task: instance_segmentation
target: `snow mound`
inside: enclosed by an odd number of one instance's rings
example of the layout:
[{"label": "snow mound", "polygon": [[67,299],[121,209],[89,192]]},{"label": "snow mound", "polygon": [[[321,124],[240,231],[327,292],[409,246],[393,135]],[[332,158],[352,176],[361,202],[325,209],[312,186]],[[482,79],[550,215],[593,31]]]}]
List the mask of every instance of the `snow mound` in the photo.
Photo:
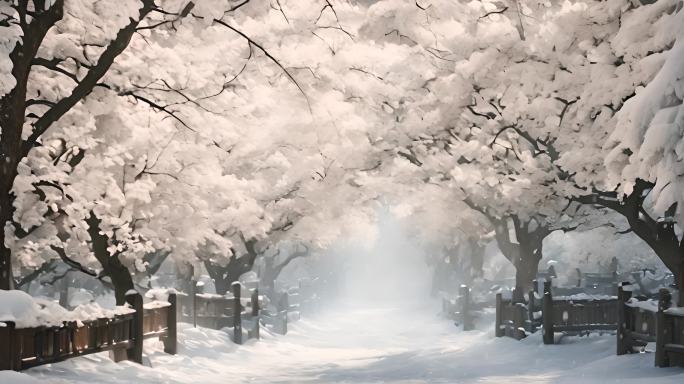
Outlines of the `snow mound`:
[{"label": "snow mound", "polygon": [[168,298],[169,294],[178,292],[172,288],[154,288],[149,290],[145,293],[145,297],[154,301],[168,302]]},{"label": "snow mound", "polygon": [[654,300],[647,300],[641,301],[637,299],[633,298],[629,299],[626,304],[631,307],[638,308],[640,308],[647,311],[653,312],[657,312],[658,310],[658,301]]},{"label": "snow mound", "polygon": [[28,375],[21,373],[13,371],[0,371],[0,383],[15,384],[39,384],[43,382]]},{"label": "snow mound", "polygon": [[83,289],[79,289],[74,292],[70,293],[69,298],[69,305],[72,307],[76,307],[80,305],[83,305],[91,303],[95,301],[94,296],[89,292]]},{"label": "snow mound", "polygon": [[15,290],[9,291],[0,290],[0,321],[12,321],[19,324],[25,318],[34,314],[38,309],[38,308],[32,297],[24,292]]}]

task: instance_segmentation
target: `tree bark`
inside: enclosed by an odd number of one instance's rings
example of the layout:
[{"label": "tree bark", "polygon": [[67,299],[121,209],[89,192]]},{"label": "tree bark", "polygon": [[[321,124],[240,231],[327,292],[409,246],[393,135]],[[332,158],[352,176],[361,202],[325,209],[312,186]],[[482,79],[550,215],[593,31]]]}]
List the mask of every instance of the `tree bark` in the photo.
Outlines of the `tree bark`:
[{"label": "tree bark", "polygon": [[516,289],[520,295],[524,295],[533,288],[533,282],[536,278],[541,258],[541,252],[534,252],[523,248],[527,247],[521,247],[520,257],[517,261],[516,268]]},{"label": "tree bark", "polygon": [[130,290],[134,290],[134,283],[129,269],[121,263],[119,251],[111,256],[108,250],[109,240],[103,233],[100,227],[101,221],[92,211],[86,221],[88,225],[88,232],[91,238],[91,248],[96,258],[103,268],[101,275],[110,277],[114,289],[117,306],[126,304],[126,293]]},{"label": "tree bark", "polygon": [[13,282],[11,256],[11,251],[6,243],[5,228],[13,219],[14,209],[13,204],[15,197],[12,191],[13,185],[17,175],[17,167],[22,158],[25,157],[22,136],[26,111],[26,97],[28,86],[28,79],[32,63],[45,36],[55,23],[63,18],[63,0],[58,0],[47,10],[39,9],[34,11],[30,23],[26,22],[28,10],[27,2],[20,2],[16,8],[20,18],[23,35],[10,54],[10,59],[13,65],[12,74],[16,81],[15,87],[0,99],[0,126],[2,130],[0,140],[0,289],[13,289]]},{"label": "tree bark", "polygon": [[[516,269],[516,288],[517,294],[521,297],[532,288],[534,280],[538,271],[538,265],[543,256],[542,247],[544,238],[551,233],[549,227],[539,222],[534,218],[523,220],[516,215],[511,215],[502,219],[490,218],[495,228],[495,238],[500,249],[506,258],[513,264]],[[514,228],[517,242],[514,242],[510,237],[509,225],[508,220],[512,221]]]},{"label": "tree bark", "polygon": [[49,30],[63,18],[64,0],[55,0],[47,7],[41,2],[34,2],[32,9],[28,6],[29,1],[20,1],[12,6],[17,11],[18,23],[22,31],[22,37],[9,55],[12,65],[12,74],[16,81],[15,87],[0,98],[0,125],[2,129],[0,139],[0,289],[13,289],[11,250],[7,245],[6,228],[13,219],[14,211],[13,204],[15,197],[12,191],[17,174],[17,166],[39,142],[40,137],[57,121],[79,102],[89,95],[100,80],[108,71],[116,57],[122,53],[128,45],[140,21],[156,7],[153,0],[144,0],[139,12],[138,20],[131,19],[129,24],[119,30],[115,38],[108,44],[98,60],[79,81],[69,95],[59,100],[31,124],[33,130],[25,140],[22,136],[26,122],[27,104],[26,99],[30,72],[43,41]]},{"label": "tree bark", "polygon": [[276,263],[279,253],[271,257],[264,257],[264,264],[260,276],[259,276],[262,288],[262,292],[269,294],[274,293],[274,282],[286,267],[294,260],[298,258],[308,256],[308,250],[305,246],[305,250],[298,250],[291,253],[284,259],[280,263]]},{"label": "tree bark", "polygon": [[205,260],[204,264],[207,271],[214,282],[217,294],[225,295],[231,288],[232,283],[239,280],[241,275],[252,270],[258,254],[256,250],[256,239],[246,240],[242,239],[246,250],[245,254],[238,257],[234,250],[234,255],[225,266],[215,263],[210,260]]},{"label": "tree bark", "polygon": [[469,238],[468,242],[471,250],[470,263],[471,279],[480,278],[484,275],[484,259],[485,247],[479,243],[479,240],[475,238]]},{"label": "tree bark", "polygon": [[644,207],[644,203],[654,184],[641,179],[637,179],[631,194],[623,196],[622,200],[618,199],[618,194],[614,192],[607,192],[595,191],[591,194],[577,197],[573,199],[584,204],[598,205],[612,210],[624,216],[627,220],[632,231],[649,245],[674,276],[679,295],[678,306],[684,306],[684,239],[678,239],[673,218],[677,208],[676,203],[665,212],[663,220],[653,219]]}]

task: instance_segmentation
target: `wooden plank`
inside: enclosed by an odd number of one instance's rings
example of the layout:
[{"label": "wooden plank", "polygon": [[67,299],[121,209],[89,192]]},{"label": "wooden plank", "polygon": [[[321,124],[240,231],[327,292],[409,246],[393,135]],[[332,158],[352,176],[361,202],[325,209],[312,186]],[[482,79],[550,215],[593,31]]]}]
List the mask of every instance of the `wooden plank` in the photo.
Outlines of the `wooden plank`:
[{"label": "wooden plank", "polygon": [[170,293],[168,297],[168,302],[171,304],[167,311],[166,326],[166,335],[163,340],[164,346],[164,351],[167,353],[176,355],[177,351],[177,297],[175,293]]},{"label": "wooden plank", "polygon": [[542,308],[543,340],[543,344],[554,344],[554,307],[553,298],[551,292],[551,281],[544,281],[544,292]]},{"label": "wooden plank", "polygon": [[617,329],[617,324],[578,324],[576,325],[554,325],[553,328],[554,332],[566,332],[599,331],[609,331]]},{"label": "wooden plank", "polygon": [[143,336],[144,314],[143,301],[142,296],[138,293],[137,293],[126,296],[126,302],[130,304],[135,311],[135,315],[132,326],[132,346],[127,351],[127,359],[137,363],[142,364],[143,346]]},{"label": "wooden plank", "polygon": [[231,286],[233,295],[233,301],[234,305],[233,310],[234,315],[233,318],[233,322],[234,342],[237,344],[242,344],[242,337],[241,314],[241,305],[240,301],[241,293],[241,284],[238,282],[233,282]]},{"label": "wooden plank", "polygon": [[665,348],[666,344],[668,344],[670,337],[669,333],[671,332],[669,328],[668,319],[665,312],[671,305],[671,296],[669,290],[665,289],[661,289],[660,292],[659,306],[658,310],[657,319],[655,365],[658,367],[665,367],[669,366],[669,360]]},{"label": "wooden plank", "polygon": [[502,297],[502,293],[496,293],[496,304],[495,327],[495,337],[502,337],[505,335],[505,331],[503,321],[503,313],[504,309]]}]

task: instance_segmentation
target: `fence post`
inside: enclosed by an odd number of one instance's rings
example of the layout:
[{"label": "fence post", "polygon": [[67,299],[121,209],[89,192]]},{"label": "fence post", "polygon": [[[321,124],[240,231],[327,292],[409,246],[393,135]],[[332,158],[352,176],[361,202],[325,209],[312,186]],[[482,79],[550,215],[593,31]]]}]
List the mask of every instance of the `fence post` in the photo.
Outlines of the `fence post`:
[{"label": "fence post", "polygon": [[504,330],[502,329],[503,309],[502,293],[496,293],[496,303],[495,326],[495,336],[500,337],[504,336]]},{"label": "fence post", "polygon": [[242,337],[241,314],[242,310],[240,301],[241,297],[241,283],[237,281],[233,282],[231,286],[234,299],[233,314],[233,319],[234,341],[237,344],[242,344]]},{"label": "fence post", "polygon": [[191,290],[190,295],[191,293],[192,309],[193,327],[197,328],[197,281],[193,279],[192,279],[190,283],[191,287],[190,288]]},{"label": "fence post", "polygon": [[177,297],[176,293],[170,293],[168,296],[168,301],[170,304],[167,314],[167,334],[164,340],[163,339],[165,353],[172,354],[177,354]]},{"label": "fence post", "polygon": [[289,310],[289,294],[286,290],[281,296],[278,305],[278,310],[288,312]]},{"label": "fence post", "polygon": [[142,296],[136,292],[126,295],[126,301],[135,311],[132,330],[131,329],[132,345],[127,352],[127,359],[137,363],[142,364],[143,344],[143,323],[144,319],[143,304]]},{"label": "fence post", "polygon": [[10,370],[21,371],[21,358],[19,348],[16,342],[17,338],[15,334],[15,322],[9,321],[4,321],[5,326],[0,329],[0,339],[5,340],[3,343],[0,343],[0,371],[5,370]]},{"label": "fence post", "polygon": [[61,279],[60,284],[59,305],[67,309],[72,309],[69,306],[69,299],[68,295],[69,285],[70,271],[67,271]]},{"label": "fence post", "polygon": [[251,302],[252,312],[252,316],[254,323],[254,337],[258,340],[260,337],[260,331],[259,310],[260,312],[259,303],[259,297],[258,288],[255,288],[252,293]]},{"label": "fence post", "polygon": [[544,344],[554,344],[553,315],[553,300],[551,292],[551,281],[548,280],[544,282],[544,294],[542,308],[543,337]]},{"label": "fence post", "polygon": [[534,315],[535,310],[535,306],[536,284],[536,279],[534,284],[535,288],[534,290],[529,292],[528,296],[529,296],[527,308],[528,310],[528,327],[527,331],[531,333],[535,332],[536,329]]},{"label": "fence post", "polygon": [[669,328],[666,323],[666,316],[665,312],[671,305],[671,300],[672,300],[670,292],[665,287],[659,290],[659,302],[657,315],[656,332],[656,343],[655,362],[655,366],[660,367],[665,367],[669,366],[669,360],[665,351],[665,346],[668,340],[671,336],[669,334]]},{"label": "fence post", "polygon": [[281,320],[281,334],[287,334],[288,326],[288,322],[289,300],[289,295],[286,290],[282,295],[280,299],[278,307],[279,309],[278,313]]},{"label": "fence post", "polygon": [[517,286],[513,288],[512,293],[512,304],[518,303],[524,301],[524,294],[522,290]]},{"label": "fence post", "polygon": [[464,331],[472,330],[474,328],[473,321],[470,311],[470,289],[465,285],[460,285],[461,306],[461,310],[463,326]]},{"label": "fence post", "polygon": [[626,290],[623,288],[632,285],[628,282],[623,282],[618,287],[617,335],[617,355],[623,355],[631,351],[632,348],[631,337],[626,330],[631,328],[629,323],[631,323],[631,316],[627,317],[627,310],[626,303],[631,297],[632,293],[630,290]]}]

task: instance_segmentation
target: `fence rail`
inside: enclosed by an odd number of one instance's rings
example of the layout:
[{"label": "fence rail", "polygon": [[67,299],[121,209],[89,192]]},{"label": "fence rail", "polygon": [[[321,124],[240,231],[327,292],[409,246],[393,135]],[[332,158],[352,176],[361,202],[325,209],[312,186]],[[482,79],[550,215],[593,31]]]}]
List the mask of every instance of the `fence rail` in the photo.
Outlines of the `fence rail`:
[{"label": "fence rail", "polygon": [[459,295],[455,298],[442,297],[442,311],[443,315],[450,319],[454,320],[461,324],[464,331],[475,330],[475,320],[482,315],[483,309],[494,306],[494,303],[484,301],[479,302],[474,299],[471,290],[471,288],[465,285],[461,285],[459,289]]},{"label": "fence rail", "polygon": [[656,352],[655,361],[655,365],[659,367],[676,366],[684,366],[684,308],[671,308],[672,297],[668,289],[660,289],[660,295],[659,305],[657,317]]},{"label": "fence rail", "polygon": [[620,355],[631,353],[640,352],[650,342],[656,342],[657,309],[651,310],[645,305],[649,302],[648,298],[641,299],[632,297],[632,290],[633,286],[629,282],[624,282],[618,288],[618,317],[617,340],[617,354]]},{"label": "fence rail", "polygon": [[541,325],[541,306],[540,302],[537,298],[534,290],[528,293],[527,301],[519,301],[515,299],[518,295],[514,295],[510,298],[504,298],[500,292],[496,296],[495,337],[501,337],[505,336],[520,340],[535,332]]},{"label": "fence rail", "polygon": [[147,309],[143,307],[141,295],[127,295],[127,301],[133,308],[134,312],[109,318],[84,321],[80,324],[76,322],[64,322],[61,326],[17,328],[14,322],[3,322],[7,325],[0,328],[0,370],[13,370],[18,371],[41,365],[62,361],[73,357],[106,351],[111,351],[115,362],[125,359],[142,363],[142,339],[158,337],[164,342],[166,352],[175,354],[177,349],[176,320],[176,299],[174,294],[169,295],[169,306]]},{"label": "fence rail", "polygon": [[617,330],[617,308],[618,302],[617,298],[603,299],[575,299],[571,297],[566,297],[554,299],[551,290],[550,282],[546,281],[544,285],[544,293],[542,307],[543,344],[554,344],[554,332],[577,333],[595,331]]},{"label": "fence rail", "polygon": [[[249,299],[243,299],[241,285],[238,281],[231,285],[232,296],[206,295],[197,292],[193,283],[191,295],[181,295],[177,308],[178,320],[202,327],[214,329],[233,328],[233,341],[238,344],[242,344],[242,335],[243,323],[247,324],[248,338],[259,338],[259,327],[260,307],[258,289],[251,290]],[[244,306],[242,301],[246,301]]]}]

